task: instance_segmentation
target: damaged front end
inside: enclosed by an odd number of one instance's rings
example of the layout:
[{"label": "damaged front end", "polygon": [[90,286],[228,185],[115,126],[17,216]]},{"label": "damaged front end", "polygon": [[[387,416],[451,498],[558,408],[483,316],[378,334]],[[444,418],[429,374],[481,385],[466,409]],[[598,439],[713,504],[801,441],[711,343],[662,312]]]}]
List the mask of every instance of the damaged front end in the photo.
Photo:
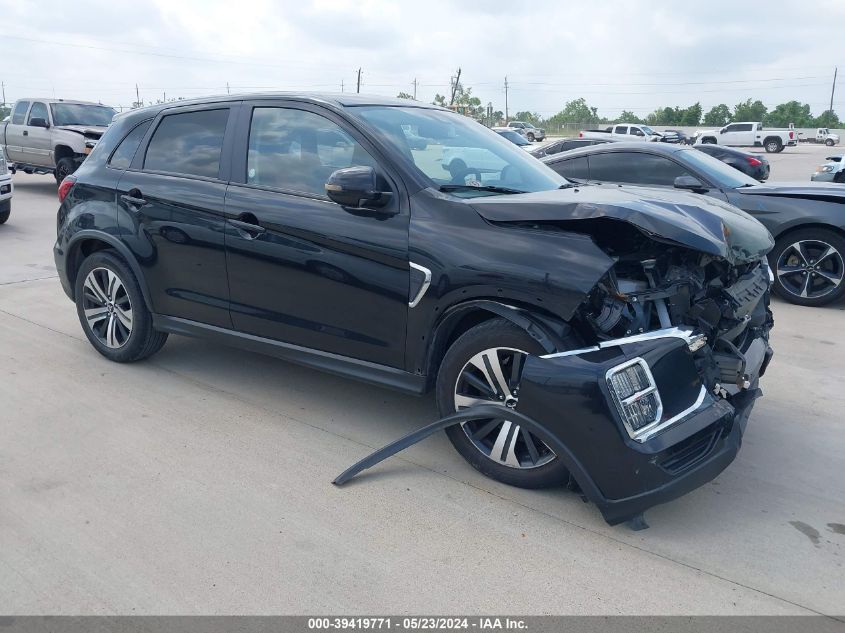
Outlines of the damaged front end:
[{"label": "damaged front end", "polygon": [[622,229],[599,233],[598,242],[616,261],[580,308],[572,324],[584,340],[595,341],[589,347],[527,358],[523,372],[519,408],[526,416],[539,421],[578,458],[570,470],[586,496],[598,506],[610,524],[630,519],[649,507],[681,495],[712,479],[735,458],[754,401],[761,393],[757,385],[773,355],[768,340],[773,321],[769,305],[771,273],[764,256],[732,262],[680,246],[650,240]]}]

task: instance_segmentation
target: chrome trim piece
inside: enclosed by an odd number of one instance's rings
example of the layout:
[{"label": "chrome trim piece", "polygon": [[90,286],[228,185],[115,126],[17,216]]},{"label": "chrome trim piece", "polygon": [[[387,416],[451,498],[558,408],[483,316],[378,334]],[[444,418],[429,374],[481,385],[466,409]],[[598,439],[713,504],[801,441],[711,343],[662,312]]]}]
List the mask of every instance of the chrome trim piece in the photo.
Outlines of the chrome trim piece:
[{"label": "chrome trim piece", "polygon": [[665,338],[680,338],[686,341],[688,345],[692,345],[703,335],[694,332],[692,328],[672,327],[638,334],[602,342],[595,346],[562,352],[558,352],[542,356],[545,359],[555,358],[581,354],[611,347],[633,343],[642,342]]},{"label": "chrome trim piece", "polygon": [[658,423],[652,427],[644,427],[641,431],[642,434],[632,438],[639,442],[644,442],[667,427],[680,421],[700,408],[707,394],[707,389],[702,385],[699,393],[696,399],[691,406],[670,418]]},{"label": "chrome trim piece", "polygon": [[410,308],[416,307],[430,286],[432,277],[430,269],[413,262],[409,262],[410,267],[424,274],[424,280],[422,285],[416,296],[408,304]]}]

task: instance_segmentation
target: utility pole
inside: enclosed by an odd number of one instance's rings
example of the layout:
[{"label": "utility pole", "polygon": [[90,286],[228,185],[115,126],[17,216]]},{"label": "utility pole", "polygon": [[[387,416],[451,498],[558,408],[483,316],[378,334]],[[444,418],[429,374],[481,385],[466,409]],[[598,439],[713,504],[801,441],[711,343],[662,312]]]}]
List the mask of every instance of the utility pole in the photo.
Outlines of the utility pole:
[{"label": "utility pole", "polygon": [[357,86],[356,93],[360,93],[361,79],[361,68],[359,67],[357,75]]},{"label": "utility pole", "polygon": [[2,98],[3,106],[7,105],[6,104],[5,91],[5,84],[4,82],[0,82],[0,84],[2,87]]},{"label": "utility pole", "polygon": [[[829,121],[832,120],[833,106],[834,96],[836,84],[836,80],[838,71],[838,67],[835,67],[835,69],[832,86],[829,111],[830,113],[828,117]],[[5,96],[4,98],[4,104],[5,102]]]},{"label": "utility pole", "polygon": [[509,121],[508,118],[509,115],[508,110],[508,83],[507,76],[505,76],[504,84],[505,100],[505,126],[507,126]]},{"label": "utility pole", "polygon": [[460,66],[457,70],[457,76],[452,87],[452,92],[450,102],[450,106],[454,104],[457,89],[459,84],[461,74],[461,70]]},{"label": "utility pole", "polygon": [[341,92],[344,93],[344,82],[345,81],[341,80]]},{"label": "utility pole", "polygon": [[136,82],[136,101],[137,107],[141,107],[140,100],[138,84]]},{"label": "utility pole", "polygon": [[230,94],[230,86],[228,81],[226,84],[227,95]]},{"label": "utility pole", "polygon": [[414,89],[413,94],[413,99],[416,100],[417,96],[417,87],[418,81],[417,83],[417,78],[414,78],[413,85]]}]

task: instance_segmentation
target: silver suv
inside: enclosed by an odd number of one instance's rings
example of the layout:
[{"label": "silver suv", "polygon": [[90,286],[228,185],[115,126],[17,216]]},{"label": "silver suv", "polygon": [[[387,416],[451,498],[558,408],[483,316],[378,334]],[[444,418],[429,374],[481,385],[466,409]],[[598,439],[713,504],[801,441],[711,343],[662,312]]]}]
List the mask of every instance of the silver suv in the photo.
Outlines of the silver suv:
[{"label": "silver suv", "polygon": [[534,127],[531,123],[518,121],[510,121],[507,126],[508,127],[514,129],[524,136],[530,141],[543,141],[546,137],[545,129]]}]

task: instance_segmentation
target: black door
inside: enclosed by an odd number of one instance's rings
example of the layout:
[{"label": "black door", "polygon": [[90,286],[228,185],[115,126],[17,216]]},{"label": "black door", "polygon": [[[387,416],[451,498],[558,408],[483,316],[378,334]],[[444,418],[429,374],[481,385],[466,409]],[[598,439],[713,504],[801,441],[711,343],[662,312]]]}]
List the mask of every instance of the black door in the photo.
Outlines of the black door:
[{"label": "black door", "polygon": [[387,218],[353,214],[326,198],[324,184],[335,169],[357,165],[372,165],[389,180],[395,192],[391,204],[402,206],[397,179],[390,177],[377,162],[372,146],[335,114],[313,106],[265,103],[243,108],[239,122],[232,177],[226,200],[227,223],[226,238],[232,321],[237,330],[298,345],[403,369],[409,286],[407,209]]},{"label": "black door", "polygon": [[224,212],[227,170],[223,145],[230,114],[235,109],[228,104],[169,110],[152,124],[141,150],[136,153],[131,166],[122,176],[118,185],[118,208],[121,237],[134,254],[143,271],[155,313],[183,318],[224,327],[231,327],[228,305],[228,291],[224,242]]}]

